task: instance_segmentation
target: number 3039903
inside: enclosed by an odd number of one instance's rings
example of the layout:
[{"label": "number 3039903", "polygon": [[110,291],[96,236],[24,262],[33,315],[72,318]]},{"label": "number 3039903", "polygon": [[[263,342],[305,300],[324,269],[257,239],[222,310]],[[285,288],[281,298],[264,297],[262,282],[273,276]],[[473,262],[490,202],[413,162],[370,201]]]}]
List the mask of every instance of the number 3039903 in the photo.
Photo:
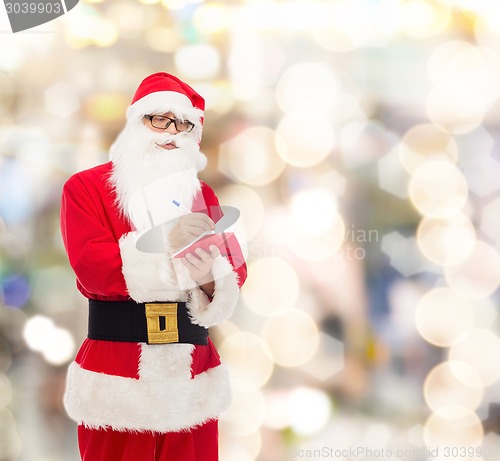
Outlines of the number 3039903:
[{"label": "number 3039903", "polygon": [[62,8],[61,3],[36,3],[5,3],[6,9],[8,14],[53,14],[53,13],[57,14],[62,12]]}]

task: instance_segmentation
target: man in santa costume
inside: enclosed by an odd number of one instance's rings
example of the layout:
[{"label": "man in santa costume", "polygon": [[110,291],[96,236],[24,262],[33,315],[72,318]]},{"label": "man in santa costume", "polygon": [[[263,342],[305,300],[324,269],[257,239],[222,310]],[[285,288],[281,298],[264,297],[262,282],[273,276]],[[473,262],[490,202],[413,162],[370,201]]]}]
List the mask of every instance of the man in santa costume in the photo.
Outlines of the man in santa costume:
[{"label": "man in santa costume", "polygon": [[[64,244],[81,293],[89,300],[89,332],[68,372],[64,402],[68,415],[77,422],[80,452],[82,461],[214,461],[218,459],[218,416],[229,407],[230,391],[228,375],[208,334],[208,328],[222,322],[231,315],[237,302],[240,288],[246,277],[246,266],[236,239],[229,234],[225,245],[194,251],[181,258],[173,257],[174,252],[202,233],[211,230],[222,214],[216,195],[208,185],[198,179],[197,173],[205,167],[207,158],[199,151],[203,121],[204,99],[186,84],[168,73],[157,73],[145,78],[138,88],[127,112],[127,124],[112,147],[110,162],[73,175],[64,186],[61,207],[61,227]],[[161,249],[156,252],[141,252],[138,240],[159,227],[161,231]],[[173,205],[174,200],[184,207]]]}]

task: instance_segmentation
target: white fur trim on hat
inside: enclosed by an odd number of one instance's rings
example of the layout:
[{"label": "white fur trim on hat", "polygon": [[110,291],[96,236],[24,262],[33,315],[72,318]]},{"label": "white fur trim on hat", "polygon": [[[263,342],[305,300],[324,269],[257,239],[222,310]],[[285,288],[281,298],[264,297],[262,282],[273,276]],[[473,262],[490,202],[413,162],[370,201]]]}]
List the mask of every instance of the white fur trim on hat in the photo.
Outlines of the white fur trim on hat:
[{"label": "white fur trim on hat", "polygon": [[178,118],[190,121],[195,124],[195,130],[201,131],[202,123],[202,118],[204,114],[203,110],[193,107],[190,99],[184,94],[174,91],[159,91],[150,93],[138,100],[127,109],[127,119],[139,118],[149,114],[160,114],[171,111]]}]

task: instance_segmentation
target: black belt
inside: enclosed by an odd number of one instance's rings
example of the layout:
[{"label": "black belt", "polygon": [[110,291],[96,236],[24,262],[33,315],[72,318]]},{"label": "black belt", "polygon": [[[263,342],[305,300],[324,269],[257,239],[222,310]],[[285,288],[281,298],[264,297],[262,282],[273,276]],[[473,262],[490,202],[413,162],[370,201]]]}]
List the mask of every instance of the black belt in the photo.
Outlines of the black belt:
[{"label": "black belt", "polygon": [[192,324],[189,317],[185,302],[169,302],[137,303],[133,301],[100,301],[89,298],[89,309],[88,338],[93,339],[128,342],[144,342],[150,344],[183,343],[208,345],[208,330],[201,326]]}]

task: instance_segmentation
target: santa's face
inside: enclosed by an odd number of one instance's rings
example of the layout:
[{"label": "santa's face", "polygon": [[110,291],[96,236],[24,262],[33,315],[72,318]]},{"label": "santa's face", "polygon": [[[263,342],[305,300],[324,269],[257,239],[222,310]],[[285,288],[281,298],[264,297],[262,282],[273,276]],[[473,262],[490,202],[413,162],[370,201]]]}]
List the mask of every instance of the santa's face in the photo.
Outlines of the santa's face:
[{"label": "santa's face", "polygon": [[[172,135],[176,135],[180,133],[190,133],[193,129],[195,125],[189,120],[177,118],[173,112],[168,112],[160,114],[151,114],[143,116],[143,123],[147,128],[156,133],[167,133]],[[158,146],[169,151],[177,148],[175,140],[166,143]]]},{"label": "santa's face", "polygon": [[[166,112],[163,119],[155,119],[153,123],[157,126],[166,125],[163,129],[153,126],[151,118],[146,116],[138,120],[129,120],[111,148],[111,157],[113,164],[113,171],[110,179],[116,191],[119,208],[139,228],[146,226],[145,220],[137,216],[144,216],[141,203],[145,200],[137,199],[151,194],[158,197],[162,204],[162,216],[155,220],[156,224],[169,218],[168,208],[164,207],[169,196],[175,195],[174,199],[183,201],[188,207],[199,188],[197,173],[206,165],[206,157],[200,152],[198,143],[194,135],[187,130],[182,131],[178,128],[190,127],[188,123],[177,122],[174,113]],[[148,208],[155,197],[148,197]],[[168,117],[175,121],[170,123]]]}]

